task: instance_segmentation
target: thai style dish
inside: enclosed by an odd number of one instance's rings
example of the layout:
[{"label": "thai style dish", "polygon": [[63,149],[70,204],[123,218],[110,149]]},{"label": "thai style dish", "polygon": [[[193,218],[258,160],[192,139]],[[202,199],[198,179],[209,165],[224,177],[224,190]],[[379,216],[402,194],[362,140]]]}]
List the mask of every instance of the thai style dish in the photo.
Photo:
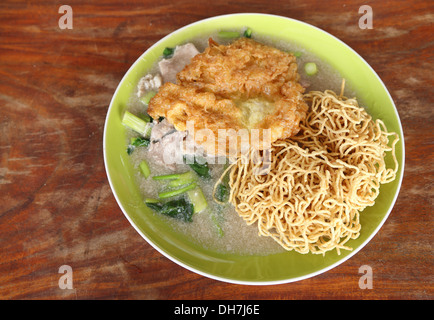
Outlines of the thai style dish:
[{"label": "thai style dish", "polygon": [[222,31],[165,49],[156,63],[140,80],[129,102],[122,120],[127,129],[126,150],[137,172],[136,179],[149,212],[166,220],[168,226],[188,236],[193,242],[219,252],[262,255],[293,250],[301,254],[325,254],[330,251],[353,250],[347,242],[358,237],[363,226],[359,218],[365,208],[374,204],[382,185],[395,179],[398,167],[394,149],[399,137],[397,133],[389,132],[382,121],[371,117],[339,74],[324,62],[302,48],[258,35],[248,28],[238,31]]}]

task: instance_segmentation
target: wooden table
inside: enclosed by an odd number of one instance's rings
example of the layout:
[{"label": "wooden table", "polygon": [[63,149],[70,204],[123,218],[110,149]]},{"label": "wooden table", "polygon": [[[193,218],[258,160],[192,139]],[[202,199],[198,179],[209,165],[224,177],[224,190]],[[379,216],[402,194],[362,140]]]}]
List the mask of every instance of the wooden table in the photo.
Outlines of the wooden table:
[{"label": "wooden table", "polygon": [[[50,0],[35,1],[1,1],[0,9],[0,299],[363,299],[433,299],[432,213],[433,179],[433,41],[434,3],[428,0],[400,1],[369,1],[373,11],[373,29],[359,29],[359,9],[367,1],[315,1],[311,0],[247,1],[148,0],[142,1],[67,1],[73,10],[73,29],[59,29],[59,2]],[[329,32],[342,40],[363,56],[384,81],[396,103],[404,130],[406,149],[406,167],[401,191],[389,219],[369,244],[352,258],[328,272],[306,280],[277,286],[246,286],[225,283],[206,278],[184,269],[160,254],[144,241],[123,216],[110,189],[104,167],[102,145],[104,120],[111,98],[119,82],[132,63],[151,45],[174,30],[201,19],[223,14],[240,12],[255,12],[276,14],[304,21]],[[373,289],[359,289],[359,268],[368,264],[373,270]],[[61,289],[59,267],[69,264],[73,271],[73,289]]]}]

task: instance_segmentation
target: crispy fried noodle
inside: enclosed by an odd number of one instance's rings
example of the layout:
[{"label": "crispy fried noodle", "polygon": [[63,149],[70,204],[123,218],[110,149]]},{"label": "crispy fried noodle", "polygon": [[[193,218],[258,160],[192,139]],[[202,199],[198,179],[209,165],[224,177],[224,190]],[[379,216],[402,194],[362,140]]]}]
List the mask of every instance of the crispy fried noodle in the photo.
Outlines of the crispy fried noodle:
[{"label": "crispy fried noodle", "polygon": [[[259,235],[271,237],[287,250],[294,250],[300,253],[322,254],[335,248],[340,255],[340,249],[353,250],[345,245],[349,240],[357,238],[360,234],[361,227],[359,219],[360,212],[368,206],[372,206],[379,193],[380,185],[394,180],[398,169],[398,164],[395,154],[395,146],[399,139],[398,133],[388,132],[384,123],[380,120],[373,120],[363,108],[358,106],[357,100],[336,95],[333,91],[318,92],[314,91],[303,96],[310,105],[309,113],[300,126],[302,131],[296,136],[283,140],[272,142],[270,172],[264,175],[252,174],[262,164],[252,160],[264,151],[250,150],[245,159],[239,158],[230,168],[230,201],[247,224],[257,223]],[[394,163],[393,168],[386,168],[386,152],[390,152]],[[394,138],[389,145],[389,136]]]}]

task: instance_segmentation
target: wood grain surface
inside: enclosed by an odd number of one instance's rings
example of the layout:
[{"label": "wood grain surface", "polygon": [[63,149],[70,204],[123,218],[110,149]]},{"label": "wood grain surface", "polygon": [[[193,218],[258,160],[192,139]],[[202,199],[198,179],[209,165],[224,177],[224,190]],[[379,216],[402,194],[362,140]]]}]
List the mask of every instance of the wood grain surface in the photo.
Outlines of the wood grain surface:
[{"label": "wood grain surface", "polygon": [[[315,1],[311,0],[247,1],[148,0],[140,1],[65,1],[73,10],[73,30],[61,30],[58,25],[60,3],[52,0],[28,1],[0,1],[0,299],[418,299],[429,300],[434,298],[433,265],[433,120],[433,40],[434,2],[427,0],[401,1]],[[201,276],[182,268],[159,253],[143,240],[123,215],[111,191],[104,168],[102,143],[104,122],[110,101],[119,81],[134,61],[151,45],[174,30],[201,19],[223,14],[252,12],[276,14],[304,21],[331,33],[349,45],[363,57],[381,77],[395,101],[403,126],[406,148],[406,167],[401,191],[390,217],[370,243],[352,258],[326,273],[298,282],[273,286],[247,286],[224,283]],[[366,3],[373,8],[373,29],[360,30],[358,9]],[[73,289],[59,289],[59,268],[64,264],[73,268]],[[368,264],[373,270],[373,289],[359,289],[359,268]]]}]

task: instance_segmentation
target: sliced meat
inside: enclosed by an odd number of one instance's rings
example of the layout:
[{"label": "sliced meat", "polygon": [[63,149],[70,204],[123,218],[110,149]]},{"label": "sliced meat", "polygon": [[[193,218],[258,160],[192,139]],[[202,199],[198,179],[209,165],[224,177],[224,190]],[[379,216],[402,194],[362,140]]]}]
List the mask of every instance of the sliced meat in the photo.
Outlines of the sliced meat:
[{"label": "sliced meat", "polygon": [[187,131],[178,131],[165,119],[160,122],[156,122],[152,130],[150,139],[151,143],[148,151],[150,156],[156,164],[164,167],[172,171],[177,170],[177,164],[183,164],[183,141],[187,135]]},{"label": "sliced meat", "polygon": [[177,73],[181,71],[186,65],[190,63],[191,59],[199,53],[195,46],[191,43],[187,43],[187,44],[176,47],[172,58],[168,59],[164,59],[159,62],[159,66],[164,82],[169,82],[176,83],[176,77]]},{"label": "sliced meat", "polygon": [[162,84],[162,78],[160,74],[153,75],[151,74],[147,74],[147,75],[141,78],[137,86],[137,96],[140,97],[146,93],[147,92],[151,90],[157,91],[158,89]]}]

